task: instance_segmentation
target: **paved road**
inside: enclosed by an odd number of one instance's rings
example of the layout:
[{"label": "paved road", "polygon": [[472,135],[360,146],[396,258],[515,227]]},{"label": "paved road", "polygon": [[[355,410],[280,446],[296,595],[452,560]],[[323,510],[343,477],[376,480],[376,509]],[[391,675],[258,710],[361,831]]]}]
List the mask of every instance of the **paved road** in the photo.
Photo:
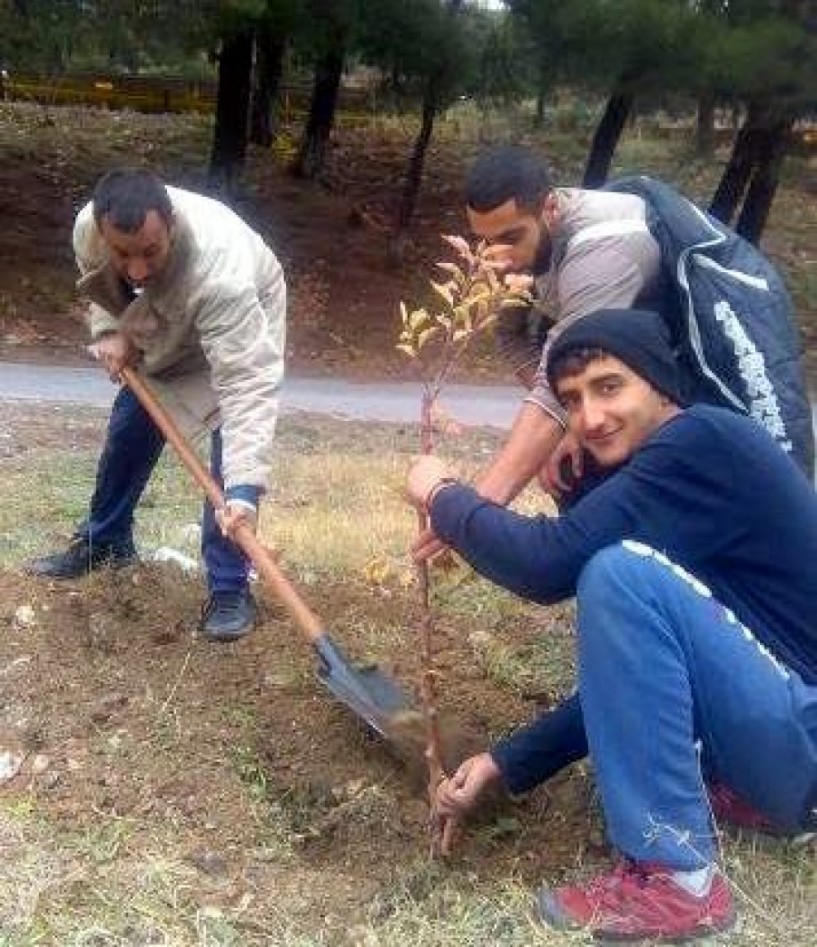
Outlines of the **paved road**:
[{"label": "paved road", "polygon": [[[287,412],[306,411],[355,419],[405,423],[416,422],[419,408],[420,385],[412,383],[361,383],[330,379],[288,378],[282,396],[282,409]],[[83,368],[0,361],[0,402],[18,402],[80,404],[108,407],[116,390],[102,370],[94,367]],[[509,428],[520,403],[520,388],[513,386],[452,384],[445,389],[443,408],[460,423],[471,425],[485,425],[500,428]],[[815,423],[817,426],[817,405],[813,405]]]},{"label": "paved road", "polygon": [[[396,422],[413,422],[418,419],[420,386],[412,383],[360,383],[331,379],[288,378],[282,394],[283,411],[307,411],[351,418]],[[101,369],[31,364],[0,361],[0,402],[16,402],[78,404],[108,407],[116,390]],[[444,409],[459,422],[470,425],[488,425],[501,428],[510,426],[520,401],[520,389],[512,386],[449,385],[442,400]]]}]

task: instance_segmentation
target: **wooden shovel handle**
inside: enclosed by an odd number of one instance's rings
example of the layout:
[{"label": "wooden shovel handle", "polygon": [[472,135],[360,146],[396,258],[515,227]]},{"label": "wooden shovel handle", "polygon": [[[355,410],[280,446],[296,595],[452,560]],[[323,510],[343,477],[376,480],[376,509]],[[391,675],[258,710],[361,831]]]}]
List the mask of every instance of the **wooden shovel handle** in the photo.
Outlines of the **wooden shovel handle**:
[{"label": "wooden shovel handle", "polygon": [[[146,381],[133,368],[125,367],[120,374],[121,379],[132,391],[177,454],[182,463],[203,491],[215,509],[223,508],[225,504],[223,492],[192,448],[168,412],[164,409]],[[303,600],[275,562],[274,558],[257,538],[250,526],[239,524],[230,538],[245,552],[261,576],[269,585],[309,641],[314,644],[324,633],[323,623]]]}]

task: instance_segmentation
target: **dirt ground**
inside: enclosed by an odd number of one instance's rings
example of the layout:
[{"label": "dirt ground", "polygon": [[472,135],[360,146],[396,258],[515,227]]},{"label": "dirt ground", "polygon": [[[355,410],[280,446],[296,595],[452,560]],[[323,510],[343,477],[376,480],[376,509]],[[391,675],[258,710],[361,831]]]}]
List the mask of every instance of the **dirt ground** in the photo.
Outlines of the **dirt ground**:
[{"label": "dirt ground", "polygon": [[[212,646],[194,633],[201,593],[196,581],[183,581],[172,567],[147,564],[76,583],[51,584],[0,573],[0,671],[3,677],[3,711],[0,720],[0,747],[25,758],[13,788],[31,787],[46,804],[49,813],[76,826],[103,813],[124,817],[172,819],[190,832],[190,846],[205,846],[216,838],[220,849],[237,853],[257,846],[257,832],[240,779],[241,761],[233,742],[240,733],[247,742],[245,758],[257,760],[270,803],[288,797],[302,823],[304,849],[310,858],[374,866],[423,851],[426,839],[421,760],[405,756],[408,743],[398,738],[395,749],[372,735],[319,683],[312,654],[275,602],[265,597],[261,624],[250,638],[232,647]],[[508,697],[481,680],[452,628],[441,628],[439,669],[448,679],[444,701],[448,717],[457,721],[454,754],[481,746],[487,731],[515,711],[524,716],[524,704],[508,707]],[[337,584],[309,595],[319,613],[335,615],[332,634],[354,656],[354,630],[346,627],[360,607],[360,589]],[[588,798],[573,785],[560,804],[559,820],[576,818],[576,832],[561,832],[563,850],[550,843],[547,863],[568,864],[588,819]],[[413,694],[414,661],[405,655],[378,665]],[[383,787],[382,812],[359,813],[349,799],[371,784]],[[368,622],[393,620],[394,608],[408,605],[371,595],[365,603]],[[542,853],[529,835],[520,850],[535,874],[543,871]],[[548,802],[544,796],[526,807],[545,810]],[[513,858],[512,847],[497,858]]]},{"label": "dirt ground", "polygon": [[[400,737],[393,746],[372,735],[318,680],[314,654],[272,596],[260,587],[261,623],[252,636],[233,646],[217,647],[199,638],[196,626],[202,594],[200,583],[170,566],[146,563],[125,571],[97,573],[84,581],[61,583],[31,579],[18,571],[0,571],[0,757],[20,768],[10,779],[0,775],[0,793],[8,801],[30,798],[52,827],[71,833],[98,833],[101,825],[127,826],[125,847],[132,858],[159,838],[190,867],[189,897],[228,912],[251,899],[255,918],[279,911],[282,892],[291,891],[291,908],[307,930],[319,910],[332,943],[345,944],[351,919],[366,917],[414,862],[424,863],[428,849],[425,771],[417,743]],[[485,883],[513,877],[530,886],[580,860],[593,863],[604,851],[589,778],[578,768],[522,801],[498,803],[458,839],[454,867]],[[414,704],[418,671],[416,606],[409,592],[369,585],[354,577],[310,585],[306,598],[318,615],[331,616],[331,635],[355,661],[376,664],[401,684]],[[496,682],[476,658],[467,620],[453,615],[439,622],[436,635],[449,763],[484,747],[488,738],[530,717],[555,698],[537,687],[529,694]],[[98,439],[101,414],[73,417],[68,409],[6,406],[1,460],[24,462],[60,440],[63,449],[86,450]],[[358,625],[394,627],[396,614],[405,628],[399,647],[362,654]],[[274,854],[282,826],[295,857]],[[520,645],[543,630],[519,622]],[[315,872],[325,879],[316,891]]]}]

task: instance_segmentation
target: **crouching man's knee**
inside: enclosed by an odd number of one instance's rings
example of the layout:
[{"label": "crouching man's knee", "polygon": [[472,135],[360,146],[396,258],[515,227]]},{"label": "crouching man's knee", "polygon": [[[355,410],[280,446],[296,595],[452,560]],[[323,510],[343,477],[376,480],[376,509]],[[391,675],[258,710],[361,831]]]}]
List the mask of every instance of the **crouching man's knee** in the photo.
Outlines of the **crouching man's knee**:
[{"label": "crouching man's knee", "polygon": [[630,540],[625,540],[604,548],[595,554],[583,568],[577,587],[577,594],[581,599],[597,596],[605,596],[623,588],[631,589],[634,582],[653,571],[655,558],[658,554],[650,546]]},{"label": "crouching man's knee", "polygon": [[592,557],[583,569],[577,587],[577,603],[580,629],[587,634],[596,629],[601,633],[609,632],[610,622],[615,619],[618,626],[621,616],[638,614],[655,599],[663,582],[678,580],[673,574],[673,566],[665,556],[648,545],[631,540],[624,540],[601,550]]}]

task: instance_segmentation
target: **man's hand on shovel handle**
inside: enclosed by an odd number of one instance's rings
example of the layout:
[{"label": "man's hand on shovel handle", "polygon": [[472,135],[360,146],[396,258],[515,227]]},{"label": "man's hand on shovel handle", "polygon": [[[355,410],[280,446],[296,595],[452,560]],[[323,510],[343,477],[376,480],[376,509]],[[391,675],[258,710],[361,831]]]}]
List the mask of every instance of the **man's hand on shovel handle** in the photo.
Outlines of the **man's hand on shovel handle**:
[{"label": "man's hand on shovel handle", "polygon": [[224,506],[216,510],[216,519],[223,535],[234,540],[237,529],[243,525],[249,527],[255,534],[257,526],[257,509],[253,504],[240,500],[228,500]]},{"label": "man's hand on shovel handle", "polygon": [[88,346],[88,351],[94,358],[102,363],[111,380],[118,383],[120,379],[120,373],[124,367],[135,365],[138,360],[140,352],[128,336],[118,332],[111,332],[104,335]]}]

